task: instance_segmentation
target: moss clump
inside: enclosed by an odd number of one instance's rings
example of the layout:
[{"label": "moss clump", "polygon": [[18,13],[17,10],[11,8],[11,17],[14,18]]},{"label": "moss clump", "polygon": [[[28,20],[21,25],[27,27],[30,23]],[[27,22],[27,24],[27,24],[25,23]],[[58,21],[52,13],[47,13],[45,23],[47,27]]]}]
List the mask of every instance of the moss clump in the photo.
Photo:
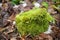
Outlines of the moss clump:
[{"label": "moss clump", "polygon": [[49,24],[49,22],[53,20],[53,19],[50,15],[46,10],[45,8],[35,8],[37,9],[33,9],[29,11],[25,12],[22,13],[17,15],[16,18],[15,22],[16,20],[16,24],[18,31],[22,36],[25,35],[31,34],[33,36],[38,35],[40,33],[47,31]]}]

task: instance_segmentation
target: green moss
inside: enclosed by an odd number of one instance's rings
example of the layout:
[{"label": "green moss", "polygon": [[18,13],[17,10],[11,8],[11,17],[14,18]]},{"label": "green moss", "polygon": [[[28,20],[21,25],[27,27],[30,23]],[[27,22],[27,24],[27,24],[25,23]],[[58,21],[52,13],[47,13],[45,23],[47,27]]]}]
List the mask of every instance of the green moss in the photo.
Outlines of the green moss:
[{"label": "green moss", "polygon": [[15,22],[16,20],[16,25],[19,32],[22,36],[25,35],[31,34],[33,36],[37,35],[43,32],[47,31],[49,24],[50,21],[53,21],[53,19],[50,14],[49,15],[45,8],[35,8],[37,9],[33,9],[29,11],[25,12],[21,13],[23,14],[18,14],[16,17],[16,18]]}]

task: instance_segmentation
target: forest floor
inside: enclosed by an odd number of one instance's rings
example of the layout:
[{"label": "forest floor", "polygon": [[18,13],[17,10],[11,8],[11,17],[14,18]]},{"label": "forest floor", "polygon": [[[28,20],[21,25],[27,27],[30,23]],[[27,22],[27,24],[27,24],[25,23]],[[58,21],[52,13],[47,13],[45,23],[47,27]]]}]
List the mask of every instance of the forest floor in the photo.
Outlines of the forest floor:
[{"label": "forest floor", "polygon": [[[14,26],[16,26],[15,23],[15,16],[19,13],[25,11],[26,11],[30,10],[35,6],[31,4],[31,3],[26,6],[25,2],[22,6],[22,4],[15,6],[17,5],[14,6],[9,2],[6,3],[0,3],[0,40],[22,40],[22,39],[19,34],[16,27]],[[53,24],[51,27],[53,28],[51,28],[52,32],[49,34],[41,33],[41,34],[34,36],[36,37],[31,37],[30,35],[25,38],[25,40],[60,40],[60,28]],[[60,18],[58,13],[55,13],[54,9],[50,7],[49,8],[50,11],[49,12],[53,13],[51,15],[55,18],[57,18],[55,19],[59,22],[60,21],[59,17]],[[39,3],[38,6],[36,7],[39,7]],[[59,25],[58,23],[57,25]],[[41,7],[41,6],[40,5],[40,7]]]}]

